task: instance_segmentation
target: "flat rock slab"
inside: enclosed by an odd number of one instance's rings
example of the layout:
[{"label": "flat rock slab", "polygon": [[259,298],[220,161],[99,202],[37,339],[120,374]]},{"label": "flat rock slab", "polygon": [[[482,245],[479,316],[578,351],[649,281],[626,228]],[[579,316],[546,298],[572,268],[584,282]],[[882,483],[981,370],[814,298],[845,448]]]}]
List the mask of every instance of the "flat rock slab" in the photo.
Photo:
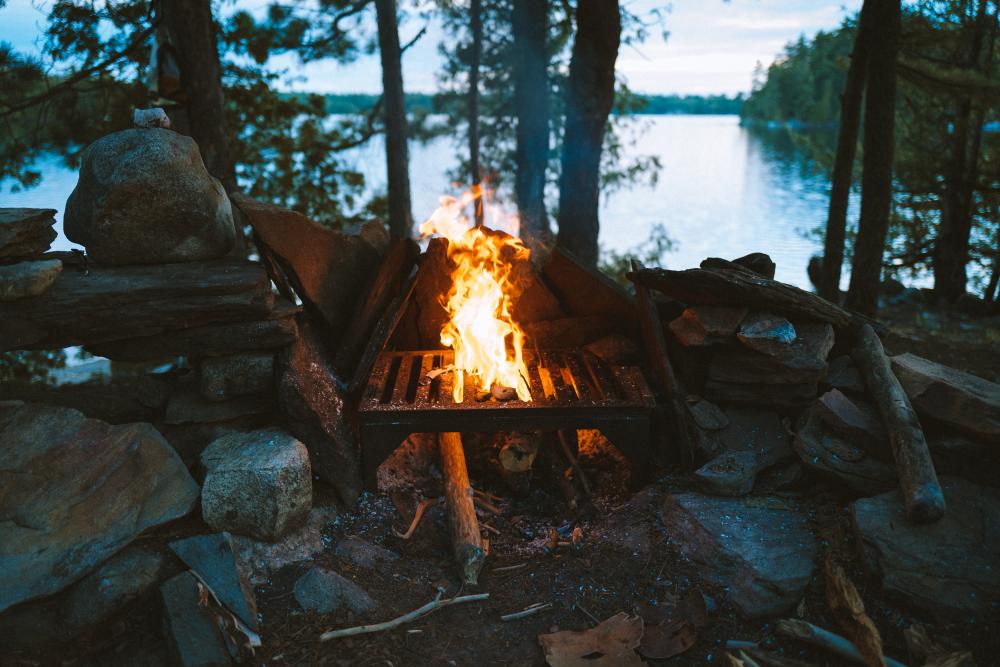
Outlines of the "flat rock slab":
[{"label": "flat rock slab", "polygon": [[13,259],[37,256],[47,251],[57,234],[53,227],[56,209],[0,208],[0,259]]},{"label": "flat rock slab", "polygon": [[296,600],[305,611],[321,614],[330,614],[343,609],[349,610],[357,614],[363,614],[374,609],[378,605],[364,589],[335,572],[324,568],[316,567],[303,574],[295,583],[293,589]]},{"label": "flat rock slab", "polygon": [[832,389],[818,398],[816,407],[827,428],[837,435],[877,456],[883,460],[893,461],[887,433],[873,408],[860,402],[853,401],[837,389]]},{"label": "flat rock slab", "polygon": [[270,317],[275,301],[267,274],[261,265],[243,260],[224,259],[215,261],[133,267],[92,267],[86,272],[67,269],[62,271],[52,286],[37,297],[0,304],[0,351],[33,347],[50,349],[156,335],[166,331],[217,323],[266,319]]},{"label": "flat rock slab", "polygon": [[795,325],[797,333],[795,339],[780,353],[771,355],[734,346],[723,348],[709,363],[708,378],[713,381],[733,383],[784,384],[817,383],[828,370],[827,357],[835,341],[833,327],[825,323],[799,323]]},{"label": "flat rock slab", "polygon": [[685,347],[697,347],[726,342],[732,338],[747,312],[747,307],[705,306],[693,306],[685,309],[681,315],[670,322],[668,326],[674,337]]},{"label": "flat rock slab", "polygon": [[731,499],[685,493],[667,496],[661,511],[662,522],[679,546],[683,554],[699,565],[708,581],[727,590],[729,600],[743,618],[758,618],[786,613],[797,604],[810,580],[817,551],[817,541],[808,527],[806,515],[777,498]]},{"label": "flat rock slab", "polygon": [[223,401],[228,399],[264,391],[272,386],[274,378],[274,354],[266,352],[250,353],[208,358],[202,360],[199,370],[200,389],[202,396],[213,401]]},{"label": "flat rock slab", "polygon": [[35,296],[42,294],[55,282],[62,270],[62,262],[58,260],[21,261],[14,264],[0,265],[0,302],[8,302]]},{"label": "flat rock slab", "polygon": [[859,370],[849,355],[841,355],[829,361],[828,370],[824,380],[824,384],[844,392],[863,394],[867,391],[864,380]]},{"label": "flat rock slab", "polygon": [[1000,444],[1000,385],[961,371],[906,353],[891,358],[892,369],[917,412],[922,416],[954,428],[966,434],[994,444]]},{"label": "flat rock slab", "polygon": [[353,236],[329,229],[299,213],[257,201],[245,196],[235,196],[234,201],[247,219],[267,251],[275,256],[301,299],[315,308],[322,316],[336,339],[343,335],[354,312],[355,303],[377,271],[380,254],[367,240],[359,236]]},{"label": "flat rock slab", "polygon": [[0,403],[0,602],[0,611],[18,603],[55,593],[87,574],[147,529],[188,514],[198,499],[198,487],[171,446],[149,424],[108,425],[70,409],[11,401]]},{"label": "flat rock slab", "polygon": [[885,592],[903,603],[948,620],[970,620],[978,614],[996,611],[1000,592],[1000,490],[951,477],[941,477],[941,483],[947,505],[945,517],[933,524],[914,525],[905,518],[903,504],[898,491],[855,501],[851,506],[852,516],[867,567],[880,578]]},{"label": "flat rock slab", "polygon": [[161,587],[165,633],[172,664],[182,667],[224,667],[233,664],[215,617],[210,610],[200,604],[201,597],[196,577],[189,572],[184,572],[163,583]]},{"label": "flat rock slab", "polygon": [[758,471],[766,469],[783,460],[793,457],[789,435],[783,423],[780,415],[772,411],[738,407],[729,407],[724,411],[729,423],[719,433],[723,448],[730,452],[745,451],[752,452],[756,457]]},{"label": "flat rock slab", "polygon": [[207,472],[202,490],[202,514],[207,524],[218,530],[225,530],[272,542],[304,522],[312,505],[312,475],[307,451],[304,445],[292,436],[278,429],[271,429],[246,433],[236,433],[223,436],[208,446],[201,454],[200,461]]},{"label": "flat rock slab", "polygon": [[225,532],[214,534],[197,536],[171,542],[170,547],[195,574],[211,588],[221,602],[245,624],[252,629],[259,630],[255,597],[237,562],[236,548],[230,535]]},{"label": "flat rock slab", "polygon": [[208,424],[226,422],[239,418],[253,415],[272,414],[276,411],[274,396],[264,393],[241,396],[222,401],[208,401],[195,386],[181,386],[176,388],[169,397],[164,414],[164,423],[168,425],[176,425],[197,423]]},{"label": "flat rock slab", "polygon": [[86,247],[89,256],[106,265],[153,264],[207,260],[224,256],[233,246],[236,236],[230,201],[221,183],[208,173],[197,145],[191,137],[166,129],[128,129],[101,137],[84,150],[77,184],[66,203],[64,227],[67,238]]}]

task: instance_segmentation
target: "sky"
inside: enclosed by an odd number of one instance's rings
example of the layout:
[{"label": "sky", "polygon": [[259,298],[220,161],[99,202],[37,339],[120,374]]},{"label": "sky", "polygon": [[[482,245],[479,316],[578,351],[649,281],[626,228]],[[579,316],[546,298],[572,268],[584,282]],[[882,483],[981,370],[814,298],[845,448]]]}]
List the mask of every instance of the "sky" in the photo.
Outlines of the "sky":
[{"label": "sky", "polygon": [[[862,0],[679,0],[667,2],[652,0],[620,0],[635,14],[646,15],[653,10],[663,10],[667,37],[664,41],[661,28],[653,29],[646,43],[621,48],[616,69],[634,91],[652,94],[732,94],[749,92],[756,63],[770,64],[788,41],[836,27],[844,17],[857,11]],[[362,56],[348,66],[325,62],[302,65],[289,55],[282,62],[295,76],[288,88],[321,93],[381,93],[381,73],[377,54]],[[37,44],[51,0],[10,0],[0,12],[0,40],[11,42],[17,50],[37,52]],[[447,36],[439,25],[431,23],[425,36],[407,51],[404,60],[404,84],[410,92],[434,92],[441,58],[436,47]],[[422,19],[414,17],[400,25],[400,41],[405,44],[425,26]],[[226,12],[234,6],[262,13],[267,0],[236,0],[222,4]]]}]

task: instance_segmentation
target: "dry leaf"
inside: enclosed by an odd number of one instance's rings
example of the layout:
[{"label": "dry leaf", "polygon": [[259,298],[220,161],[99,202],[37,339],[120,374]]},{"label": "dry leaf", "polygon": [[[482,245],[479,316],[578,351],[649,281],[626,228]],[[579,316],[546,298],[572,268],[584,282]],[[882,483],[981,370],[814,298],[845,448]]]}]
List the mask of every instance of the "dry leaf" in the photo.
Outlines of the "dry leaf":
[{"label": "dry leaf", "polygon": [[643,622],[641,618],[621,612],[590,629],[583,631],[564,631],[539,636],[539,641],[543,649],[547,663],[552,667],[641,667],[643,662],[635,652],[643,636]]},{"label": "dry leaf", "polygon": [[860,596],[842,568],[828,556],[825,562],[826,588],[828,605],[847,636],[857,646],[868,667],[886,667],[880,633],[866,612]]},{"label": "dry leaf", "polygon": [[664,660],[686,651],[697,643],[699,629],[707,625],[708,615],[703,596],[698,590],[691,590],[680,600],[673,598],[660,606],[645,606],[641,612],[644,623],[644,632],[638,652],[646,658],[656,660]]},{"label": "dry leaf", "polygon": [[925,662],[923,667],[974,667],[975,663],[971,652],[965,651],[956,651],[952,652],[934,654]]}]

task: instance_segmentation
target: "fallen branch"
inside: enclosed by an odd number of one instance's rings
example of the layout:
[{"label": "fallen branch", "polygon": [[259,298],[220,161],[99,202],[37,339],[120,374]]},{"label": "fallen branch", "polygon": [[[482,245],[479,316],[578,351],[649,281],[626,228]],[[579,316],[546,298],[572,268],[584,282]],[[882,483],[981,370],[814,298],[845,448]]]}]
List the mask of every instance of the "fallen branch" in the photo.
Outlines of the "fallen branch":
[{"label": "fallen branch", "polygon": [[[858,664],[865,665],[865,660],[860,651],[850,640],[805,621],[794,619],[784,619],[777,622],[777,633],[829,651],[845,659]],[[904,664],[885,656],[885,664],[889,667],[905,667]]]},{"label": "fallen branch", "polygon": [[842,568],[828,555],[824,564],[828,607],[849,639],[857,646],[868,667],[885,667],[882,638],[872,619],[866,613],[864,604],[857,590]]},{"label": "fallen branch", "polygon": [[379,632],[393,629],[407,623],[418,619],[442,608],[452,605],[486,600],[490,598],[490,593],[483,593],[451,598],[442,600],[440,592],[432,601],[413,611],[386,622],[328,631],[319,636],[320,642],[350,636]]},{"label": "fallen branch", "polygon": [[441,432],[438,437],[451,541],[455,557],[464,583],[475,584],[484,561],[485,555],[478,519],[476,515],[473,490],[470,485],[460,432]]},{"label": "fallen branch", "polygon": [[890,446],[895,460],[907,517],[915,523],[928,523],[938,521],[945,514],[945,501],[919,420],[907,396],[895,375],[878,336],[870,326],[864,325],[859,330],[857,343],[851,355],[865,380],[868,392],[877,407],[889,437]]},{"label": "fallen branch", "polygon": [[507,621],[518,620],[552,608],[553,607],[552,603],[538,603],[521,611],[500,616],[502,621]]},{"label": "fallen branch", "polygon": [[416,508],[414,516],[408,529],[405,533],[401,533],[393,529],[393,533],[398,537],[402,539],[407,540],[411,538],[421,520],[424,513],[428,508],[436,505],[443,501],[443,497],[431,499],[425,499],[420,502]]}]

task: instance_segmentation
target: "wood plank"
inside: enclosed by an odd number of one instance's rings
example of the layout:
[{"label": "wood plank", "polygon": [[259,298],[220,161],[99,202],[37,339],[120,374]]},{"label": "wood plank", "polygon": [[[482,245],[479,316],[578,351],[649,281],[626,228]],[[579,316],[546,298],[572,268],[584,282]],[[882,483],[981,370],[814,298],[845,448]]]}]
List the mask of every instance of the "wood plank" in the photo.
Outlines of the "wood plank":
[{"label": "wood plank", "polygon": [[383,313],[370,338],[364,353],[354,371],[348,392],[351,396],[356,396],[366,381],[368,375],[376,360],[392,336],[404,312],[413,292],[415,280],[412,276],[404,288],[393,300]]}]

